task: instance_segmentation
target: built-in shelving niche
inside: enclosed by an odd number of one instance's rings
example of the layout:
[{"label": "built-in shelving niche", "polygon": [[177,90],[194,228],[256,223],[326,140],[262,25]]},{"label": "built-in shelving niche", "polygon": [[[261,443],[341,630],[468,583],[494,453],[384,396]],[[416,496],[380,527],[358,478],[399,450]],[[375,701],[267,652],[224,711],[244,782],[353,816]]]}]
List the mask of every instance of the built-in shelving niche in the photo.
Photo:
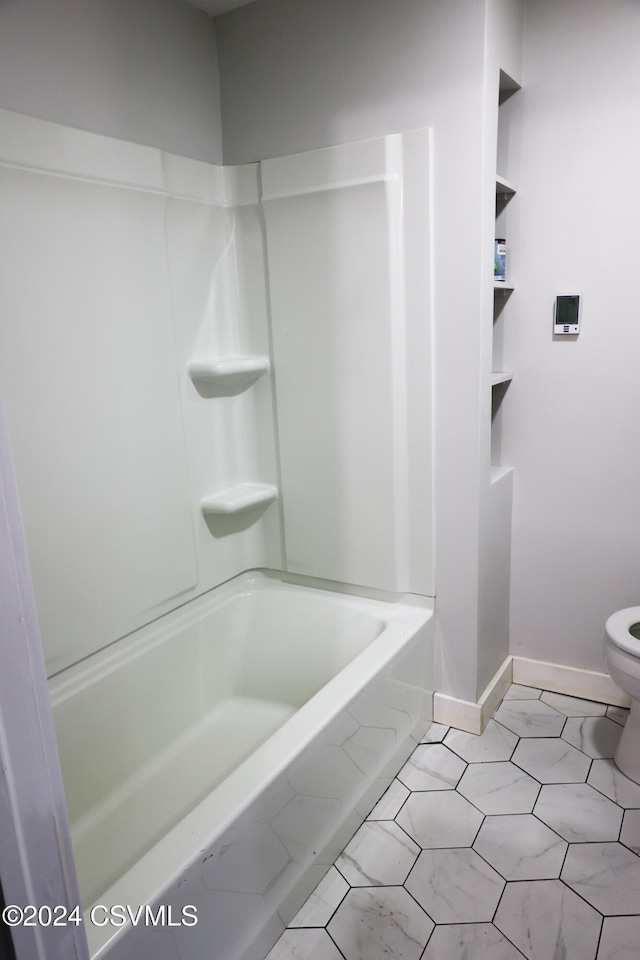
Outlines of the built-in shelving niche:
[{"label": "built-in shelving niche", "polygon": [[494,280],[494,294],[491,395],[491,415],[492,419],[491,444],[492,483],[503,478],[511,470],[496,465],[501,464],[501,424],[500,409],[513,375],[503,369],[503,327],[505,322],[509,322],[512,309],[508,304],[515,288],[512,271],[509,221],[512,215],[509,207],[517,192],[516,184],[508,178],[512,128],[512,108],[511,97],[520,89],[520,85],[501,69],[499,84],[499,104],[497,158],[497,171],[495,177],[495,236],[505,239],[507,250],[506,280]]},{"label": "built-in shelving niche", "polygon": [[500,464],[502,459],[501,438],[501,406],[512,380],[512,373],[497,372],[492,375],[491,406],[491,456],[490,461],[492,465],[496,466]]},{"label": "built-in shelving niche", "polygon": [[499,78],[499,106],[502,106],[510,97],[521,89],[521,85],[502,69],[501,68]]},{"label": "built-in shelving niche", "polygon": [[499,226],[499,218],[506,206],[516,193],[516,189],[515,185],[500,175],[496,175],[496,183],[495,187],[496,201],[496,225]]},{"label": "built-in shelving niche", "polygon": [[[491,383],[493,388],[501,384],[508,384],[512,378],[512,374],[502,371],[503,341],[502,312],[511,294],[514,290],[514,283],[509,276],[510,270],[510,259],[508,255],[507,262],[507,280],[494,280],[494,296],[492,366],[493,371]],[[516,195],[516,186],[511,182],[500,176],[496,175],[496,236],[503,236],[505,232],[501,215],[507,204]],[[504,393],[500,397],[500,402]]]}]

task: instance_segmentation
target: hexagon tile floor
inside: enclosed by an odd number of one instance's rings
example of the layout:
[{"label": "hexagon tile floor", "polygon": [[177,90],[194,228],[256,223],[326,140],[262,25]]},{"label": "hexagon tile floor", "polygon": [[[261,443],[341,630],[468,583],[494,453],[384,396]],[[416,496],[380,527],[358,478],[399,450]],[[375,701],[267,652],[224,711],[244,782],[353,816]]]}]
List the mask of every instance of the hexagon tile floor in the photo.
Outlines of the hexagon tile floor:
[{"label": "hexagon tile floor", "polygon": [[619,772],[611,760],[627,715],[626,710],[513,684],[481,737],[434,724],[367,819],[271,951],[266,960],[523,960],[640,960],[640,787]]}]

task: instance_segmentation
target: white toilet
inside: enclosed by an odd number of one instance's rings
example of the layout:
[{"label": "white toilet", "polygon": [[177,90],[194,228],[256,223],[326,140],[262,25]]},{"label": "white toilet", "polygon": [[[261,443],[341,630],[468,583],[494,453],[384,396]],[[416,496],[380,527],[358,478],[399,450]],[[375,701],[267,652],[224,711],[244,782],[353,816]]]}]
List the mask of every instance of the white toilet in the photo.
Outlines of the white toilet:
[{"label": "white toilet", "polygon": [[632,700],[630,715],[624,728],[614,759],[617,767],[628,777],[640,785],[640,606],[621,610],[611,615],[606,622],[605,630],[604,653],[607,669],[612,679]]}]

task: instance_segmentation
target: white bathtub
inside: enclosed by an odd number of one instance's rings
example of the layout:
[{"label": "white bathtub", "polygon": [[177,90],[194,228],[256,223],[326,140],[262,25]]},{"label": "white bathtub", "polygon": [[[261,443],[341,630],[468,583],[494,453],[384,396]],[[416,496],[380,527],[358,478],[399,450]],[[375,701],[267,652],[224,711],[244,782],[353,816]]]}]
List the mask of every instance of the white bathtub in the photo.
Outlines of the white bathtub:
[{"label": "white bathtub", "polygon": [[[419,603],[375,601],[287,583],[253,572],[228,583],[51,679],[50,687],[87,933],[92,956],[114,960],[261,960],[384,789],[430,722],[433,650],[432,609]],[[160,925],[107,922],[107,909],[116,904],[135,908],[151,903]]]}]

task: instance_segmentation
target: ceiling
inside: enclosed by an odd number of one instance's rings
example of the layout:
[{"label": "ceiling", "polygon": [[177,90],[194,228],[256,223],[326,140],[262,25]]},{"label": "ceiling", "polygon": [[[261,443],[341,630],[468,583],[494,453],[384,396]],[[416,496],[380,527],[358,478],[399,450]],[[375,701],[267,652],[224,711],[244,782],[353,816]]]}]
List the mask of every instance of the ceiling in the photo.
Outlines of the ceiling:
[{"label": "ceiling", "polygon": [[245,5],[252,2],[256,2],[256,0],[187,0],[190,4],[199,8],[205,11],[213,17],[231,10]]}]

